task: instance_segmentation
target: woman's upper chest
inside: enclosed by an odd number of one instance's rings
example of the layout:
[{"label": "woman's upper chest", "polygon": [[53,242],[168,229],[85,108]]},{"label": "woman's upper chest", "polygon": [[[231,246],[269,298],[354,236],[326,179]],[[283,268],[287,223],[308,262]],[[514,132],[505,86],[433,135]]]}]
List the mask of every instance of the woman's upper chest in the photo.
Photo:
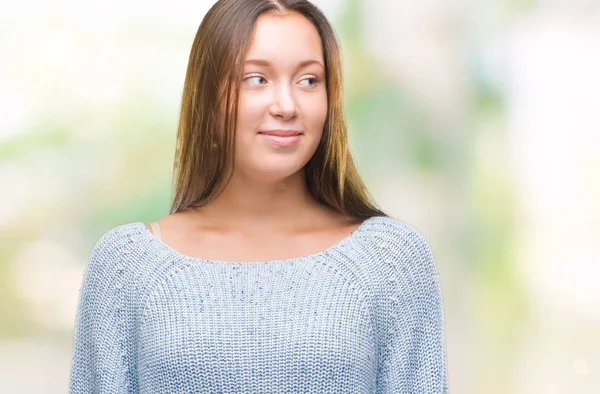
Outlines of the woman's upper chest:
[{"label": "woman's upper chest", "polygon": [[170,220],[161,225],[156,222],[156,227],[160,226],[159,234],[160,240],[181,254],[199,259],[228,262],[252,262],[294,259],[319,253],[329,248],[349,236],[360,225],[356,223],[347,223],[309,229],[284,232],[278,232],[258,228],[249,230],[225,230],[214,227],[203,227],[193,226],[181,220],[177,221]]}]

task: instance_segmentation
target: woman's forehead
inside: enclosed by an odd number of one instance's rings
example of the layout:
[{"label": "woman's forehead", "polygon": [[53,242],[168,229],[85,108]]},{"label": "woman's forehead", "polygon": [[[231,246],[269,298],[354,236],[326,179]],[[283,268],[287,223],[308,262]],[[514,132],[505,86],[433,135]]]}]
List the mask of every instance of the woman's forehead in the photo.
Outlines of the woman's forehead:
[{"label": "woman's forehead", "polygon": [[248,64],[265,67],[284,66],[296,66],[301,62],[303,67],[311,62],[323,65],[323,52],[321,38],[315,26],[301,14],[293,12],[282,15],[267,13],[260,16],[256,22],[245,59]]}]

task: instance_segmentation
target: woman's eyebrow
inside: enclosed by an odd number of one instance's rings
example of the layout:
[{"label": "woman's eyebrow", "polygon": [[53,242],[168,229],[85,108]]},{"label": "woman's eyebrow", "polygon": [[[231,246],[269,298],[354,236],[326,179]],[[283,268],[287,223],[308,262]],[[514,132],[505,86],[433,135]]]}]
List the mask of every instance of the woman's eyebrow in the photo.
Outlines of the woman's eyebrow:
[{"label": "woman's eyebrow", "polygon": [[[262,59],[249,59],[245,61],[245,64],[252,64],[260,66],[268,67],[272,67],[272,63],[270,61]],[[305,60],[301,62],[298,64],[298,68],[302,68],[307,66],[311,64],[316,64],[323,68],[324,70],[324,68],[323,64],[319,61],[314,59],[308,59],[310,60]]]}]

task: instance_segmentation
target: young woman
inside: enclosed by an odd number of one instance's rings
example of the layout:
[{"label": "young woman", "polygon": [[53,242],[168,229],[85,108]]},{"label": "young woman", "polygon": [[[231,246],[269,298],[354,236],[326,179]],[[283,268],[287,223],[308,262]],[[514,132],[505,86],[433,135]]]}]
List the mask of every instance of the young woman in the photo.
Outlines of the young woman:
[{"label": "young woman", "polygon": [[349,153],[342,111],[340,53],[332,28],[320,10],[306,0],[219,0],[204,17],[192,46],[182,99],[175,169],[175,191],[171,214],[150,224],[139,222],[123,224],[106,232],[93,247],[82,282],[76,321],[69,393],[443,393],[448,392],[443,308],[439,279],[431,249],[422,235],[412,226],[384,214],[370,202]]}]

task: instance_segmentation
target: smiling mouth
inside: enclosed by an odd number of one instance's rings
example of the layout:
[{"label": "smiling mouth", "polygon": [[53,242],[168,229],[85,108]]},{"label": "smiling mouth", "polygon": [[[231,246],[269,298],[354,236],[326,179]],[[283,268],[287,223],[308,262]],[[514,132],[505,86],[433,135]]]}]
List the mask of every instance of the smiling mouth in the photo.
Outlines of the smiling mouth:
[{"label": "smiling mouth", "polygon": [[288,131],[281,131],[277,130],[279,131],[267,132],[259,132],[258,134],[275,136],[282,137],[287,137],[296,136],[302,134],[302,132]]},{"label": "smiling mouth", "polygon": [[258,134],[263,136],[267,138],[270,142],[276,145],[283,146],[289,146],[293,145],[299,141],[302,135],[302,133],[291,135],[285,136],[281,136],[272,134],[268,134],[260,132]]}]

